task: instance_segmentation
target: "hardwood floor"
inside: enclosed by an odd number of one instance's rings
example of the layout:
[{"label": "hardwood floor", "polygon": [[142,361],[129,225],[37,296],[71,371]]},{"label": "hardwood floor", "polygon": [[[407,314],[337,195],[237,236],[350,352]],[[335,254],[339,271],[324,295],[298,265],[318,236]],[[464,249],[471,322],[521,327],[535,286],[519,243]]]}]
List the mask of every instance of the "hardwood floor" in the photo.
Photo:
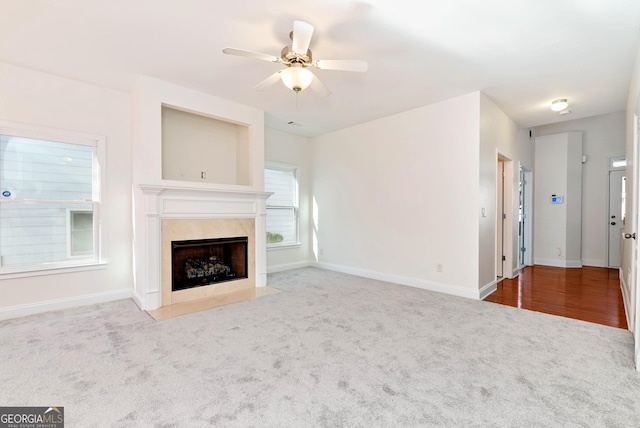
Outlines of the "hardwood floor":
[{"label": "hardwood floor", "polygon": [[618,269],[592,267],[574,268],[569,269],[536,265],[525,267],[515,279],[503,279],[498,285],[496,291],[485,299],[485,301],[601,324],[626,329],[627,325],[620,286]]}]

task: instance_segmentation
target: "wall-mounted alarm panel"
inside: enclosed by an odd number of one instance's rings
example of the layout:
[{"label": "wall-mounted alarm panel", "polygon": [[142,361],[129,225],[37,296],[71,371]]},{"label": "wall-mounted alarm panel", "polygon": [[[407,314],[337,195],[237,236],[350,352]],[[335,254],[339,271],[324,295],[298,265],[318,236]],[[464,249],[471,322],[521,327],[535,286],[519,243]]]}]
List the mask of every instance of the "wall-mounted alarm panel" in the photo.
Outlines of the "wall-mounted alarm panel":
[{"label": "wall-mounted alarm panel", "polygon": [[563,196],[551,195],[551,203],[554,204],[562,204],[563,202]]}]

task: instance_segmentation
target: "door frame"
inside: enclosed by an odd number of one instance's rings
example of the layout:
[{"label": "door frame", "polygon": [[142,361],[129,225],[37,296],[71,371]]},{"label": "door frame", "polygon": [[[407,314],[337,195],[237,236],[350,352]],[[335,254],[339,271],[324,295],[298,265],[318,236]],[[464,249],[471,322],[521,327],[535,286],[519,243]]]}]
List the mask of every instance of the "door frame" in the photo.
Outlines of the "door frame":
[{"label": "door frame", "polygon": [[505,194],[506,175],[505,170],[505,161],[498,155],[497,166],[497,183],[496,199],[497,203],[496,210],[496,279],[503,279],[505,276],[505,263],[506,259],[505,248],[505,223],[506,219]]},{"label": "door frame", "polygon": [[[517,258],[514,264],[514,234],[516,231],[517,224],[514,220],[514,215],[517,216],[517,210],[514,198],[515,184],[513,167],[514,161],[499,150],[496,150],[496,156],[495,161],[496,169],[496,181],[495,185],[496,193],[496,203],[495,226],[500,228],[500,214],[498,209],[499,205],[498,182],[499,179],[497,166],[499,161],[503,161],[504,171],[504,195],[503,204],[506,217],[504,220],[504,229],[502,238],[503,244],[503,253],[505,257],[503,264],[503,278],[514,278],[518,274]],[[495,246],[494,254],[497,256],[500,243],[498,241],[498,233],[496,228]],[[498,260],[496,260],[495,267],[495,276],[497,279],[497,264]]]},{"label": "door frame", "polygon": [[633,167],[632,172],[632,185],[633,197],[631,207],[631,226],[628,230],[625,224],[625,232],[633,234],[634,239],[629,239],[631,247],[631,271],[629,277],[631,281],[629,285],[631,307],[631,314],[627,313],[628,321],[628,325],[634,336],[634,359],[636,370],[640,370],[640,341],[638,335],[640,331],[640,317],[637,316],[640,309],[640,293],[637,292],[637,287],[640,282],[638,265],[640,264],[638,246],[638,229],[639,219],[640,175],[638,162],[640,159],[640,134],[640,94],[637,99],[633,117],[632,144],[632,163]]}]

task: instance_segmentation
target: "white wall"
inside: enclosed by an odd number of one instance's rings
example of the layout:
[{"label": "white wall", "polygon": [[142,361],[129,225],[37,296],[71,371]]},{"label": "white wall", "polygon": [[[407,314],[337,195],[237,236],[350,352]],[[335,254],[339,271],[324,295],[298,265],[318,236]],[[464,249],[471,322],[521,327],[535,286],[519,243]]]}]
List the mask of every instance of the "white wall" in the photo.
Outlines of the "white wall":
[{"label": "white wall", "polygon": [[[545,136],[536,138],[535,165],[534,222],[535,264],[564,267],[581,267],[581,222],[582,200],[582,132],[571,132]],[[562,203],[550,203],[553,195],[564,198]]]},{"label": "white wall", "polygon": [[[625,155],[625,112],[616,112],[609,114],[573,120],[536,127],[536,134],[542,136],[574,131],[582,132],[583,138],[583,154],[587,156],[587,161],[583,164],[582,175],[583,196],[582,203],[582,264],[590,266],[607,266],[608,256],[607,252],[608,232],[608,189],[609,157]],[[631,180],[627,180],[628,186]]]},{"label": "white wall", "polygon": [[[478,195],[480,95],[477,92],[313,138],[313,183],[314,219],[317,229],[317,252],[320,266],[470,297],[478,298],[478,231],[479,199]],[[438,272],[437,265],[442,265],[442,272]]]},{"label": "white wall", "polygon": [[106,259],[108,263],[105,268],[79,272],[0,280],[3,292],[0,302],[0,318],[20,315],[81,304],[130,296],[132,287],[131,162],[131,102],[129,94],[6,64],[0,62],[0,118],[10,121],[106,136],[106,160],[107,194],[104,199],[105,219]]},{"label": "white wall", "polygon": [[267,268],[270,272],[302,266],[306,266],[315,261],[315,257],[311,250],[312,234],[311,212],[312,208],[311,185],[312,169],[311,158],[311,141],[307,138],[268,128],[265,131],[265,161],[298,166],[297,174],[299,190],[299,214],[300,246],[293,247],[267,249]]}]

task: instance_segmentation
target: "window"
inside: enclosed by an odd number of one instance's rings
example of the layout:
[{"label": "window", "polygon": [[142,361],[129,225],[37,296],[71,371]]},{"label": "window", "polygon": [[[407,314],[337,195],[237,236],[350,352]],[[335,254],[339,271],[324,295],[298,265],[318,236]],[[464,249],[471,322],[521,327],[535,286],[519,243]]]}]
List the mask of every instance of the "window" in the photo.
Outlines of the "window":
[{"label": "window", "polygon": [[293,166],[270,164],[265,168],[265,192],[274,192],[266,201],[266,211],[267,247],[279,247],[299,244],[298,233],[298,201],[297,168]]},{"label": "window", "polygon": [[103,156],[103,137],[74,133],[69,133],[26,126],[15,126],[0,121],[0,274],[22,272],[30,272],[100,263],[101,256],[100,233],[99,227],[101,183],[100,162]]},{"label": "window", "polygon": [[93,211],[87,211],[69,210],[69,235],[68,239],[69,245],[69,257],[74,257],[90,255],[93,253]]}]

